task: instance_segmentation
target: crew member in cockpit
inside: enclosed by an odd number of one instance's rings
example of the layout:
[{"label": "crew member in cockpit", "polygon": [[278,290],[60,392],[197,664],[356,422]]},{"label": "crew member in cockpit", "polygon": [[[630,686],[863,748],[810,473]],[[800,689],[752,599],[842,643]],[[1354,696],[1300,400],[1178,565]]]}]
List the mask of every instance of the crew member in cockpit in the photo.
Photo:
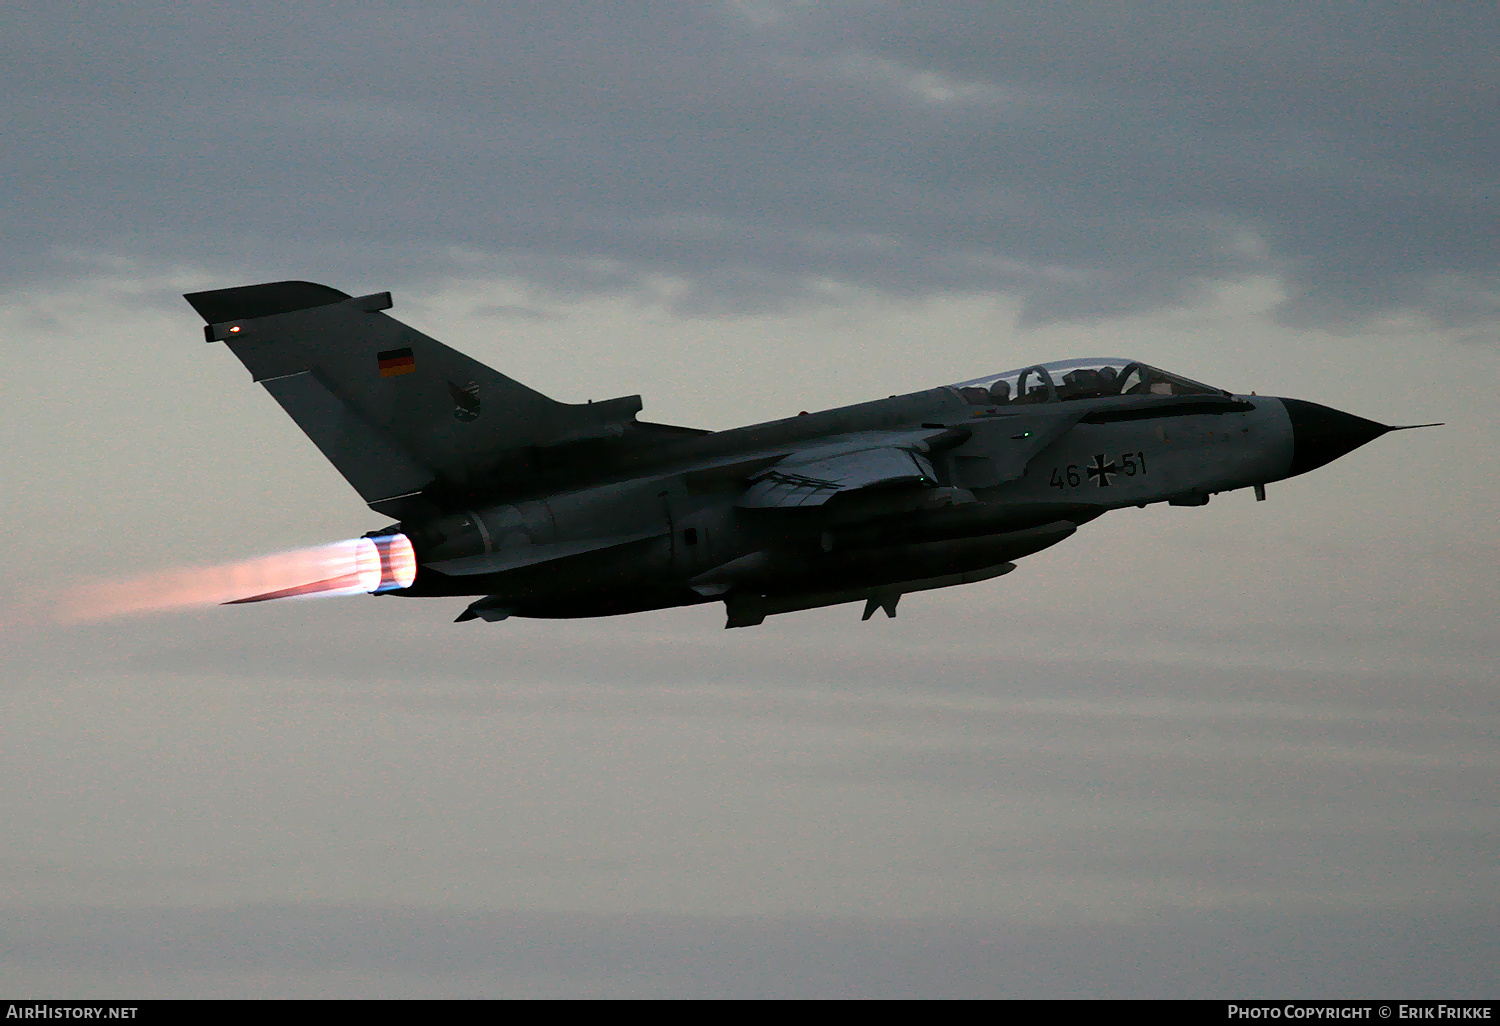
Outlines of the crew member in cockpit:
[{"label": "crew member in cockpit", "polygon": [[1100,397],[1114,394],[1114,383],[1117,373],[1113,367],[1106,367],[1095,369],[1081,368],[1073,371],[1064,376],[1062,384],[1059,388],[1059,399],[1082,399]]}]

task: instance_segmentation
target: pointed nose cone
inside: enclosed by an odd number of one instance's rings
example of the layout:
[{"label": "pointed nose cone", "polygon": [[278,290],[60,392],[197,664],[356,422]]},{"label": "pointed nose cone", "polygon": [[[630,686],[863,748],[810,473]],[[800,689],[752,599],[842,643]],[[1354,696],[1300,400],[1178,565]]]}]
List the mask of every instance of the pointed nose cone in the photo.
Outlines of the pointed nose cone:
[{"label": "pointed nose cone", "polygon": [[1290,418],[1294,440],[1294,454],[1288,476],[1294,476],[1320,467],[1346,454],[1391,430],[1388,426],[1315,403],[1283,398],[1282,402]]}]

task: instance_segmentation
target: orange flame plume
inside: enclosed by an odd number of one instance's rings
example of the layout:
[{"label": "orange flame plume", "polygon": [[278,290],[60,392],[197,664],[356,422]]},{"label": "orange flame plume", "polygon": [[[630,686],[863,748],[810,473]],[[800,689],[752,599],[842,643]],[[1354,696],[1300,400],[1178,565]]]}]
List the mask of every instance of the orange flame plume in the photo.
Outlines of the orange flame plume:
[{"label": "orange flame plume", "polygon": [[416,577],[416,560],[410,541],[402,534],[353,539],[216,566],[161,571],[79,585],[66,591],[52,617],[61,622],[85,622],[129,615],[223,604],[235,604],[283,598],[330,596],[380,592],[409,586]]}]

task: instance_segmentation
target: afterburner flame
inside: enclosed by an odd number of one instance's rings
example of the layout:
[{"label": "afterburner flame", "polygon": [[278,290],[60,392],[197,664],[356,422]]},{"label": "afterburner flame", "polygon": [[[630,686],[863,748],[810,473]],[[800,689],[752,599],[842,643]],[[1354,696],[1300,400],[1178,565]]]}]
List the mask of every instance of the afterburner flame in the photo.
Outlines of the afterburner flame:
[{"label": "afterburner flame", "polygon": [[409,587],[415,580],[417,572],[417,561],[411,541],[403,534],[380,536],[370,539],[377,548],[380,570],[380,579],[377,586],[368,590],[376,593]]},{"label": "afterburner flame", "polygon": [[416,559],[410,542],[403,534],[353,539],[220,565],[155,572],[76,586],[65,593],[57,609],[57,618],[66,622],[90,621],[142,613],[285,598],[305,598],[376,593],[409,586],[416,577]]}]

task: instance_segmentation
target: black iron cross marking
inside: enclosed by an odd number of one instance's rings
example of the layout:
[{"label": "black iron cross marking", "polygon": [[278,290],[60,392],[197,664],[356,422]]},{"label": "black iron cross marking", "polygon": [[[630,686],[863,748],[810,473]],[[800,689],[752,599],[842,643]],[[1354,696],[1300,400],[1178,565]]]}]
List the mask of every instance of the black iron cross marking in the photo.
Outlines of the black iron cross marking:
[{"label": "black iron cross marking", "polygon": [[1106,462],[1106,454],[1098,454],[1093,457],[1093,465],[1086,468],[1087,473],[1090,478],[1096,481],[1099,487],[1110,487],[1110,476],[1119,473],[1118,466],[1113,462]]}]

